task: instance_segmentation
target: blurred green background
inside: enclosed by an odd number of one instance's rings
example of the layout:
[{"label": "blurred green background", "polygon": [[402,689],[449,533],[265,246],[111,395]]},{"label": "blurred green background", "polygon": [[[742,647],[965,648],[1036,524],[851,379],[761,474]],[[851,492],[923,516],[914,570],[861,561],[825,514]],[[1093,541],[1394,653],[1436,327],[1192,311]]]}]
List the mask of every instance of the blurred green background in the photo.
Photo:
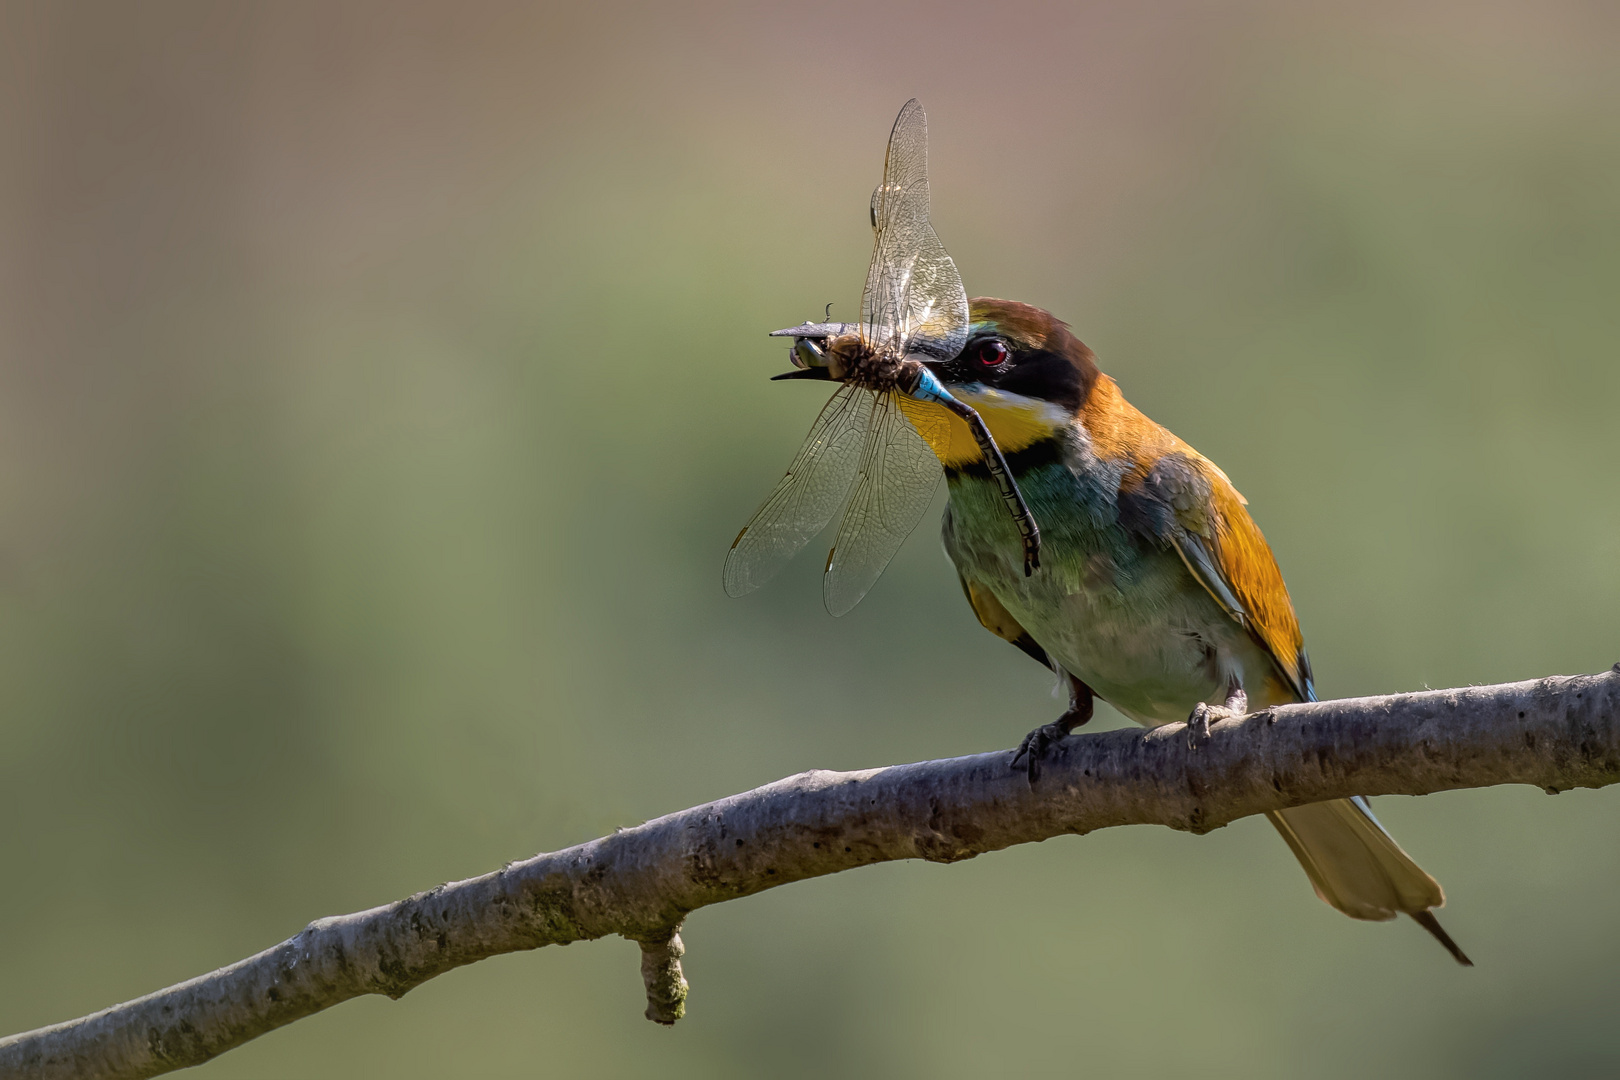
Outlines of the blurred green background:
[{"label": "blurred green background", "polygon": [[[765,333],[821,312],[854,314],[871,240],[864,213],[894,113],[913,94],[930,109],[936,225],[973,293],[1025,299],[1066,317],[1137,404],[1225,466],[1280,553],[1327,697],[1596,671],[1620,659],[1620,304],[1620,15],[1597,3],[1144,5],[623,6],[54,4],[0,7],[0,865],[0,1030],[64,1020],[249,955],[321,916],[359,909],[812,767],[855,768],[1008,746],[1058,708],[1037,668],[976,626],[928,520],[860,608],[837,622],[821,610],[817,548],[765,591],[731,602],[718,580],[726,546],[793,453],[826,392],[765,381],[786,359]],[[1446,924],[1480,966],[1461,971],[1413,924],[1356,924],[1321,904],[1272,830],[1253,819],[1200,838],[1145,827],[1056,840],[949,867],[889,864],[700,911],[687,924],[690,1017],[671,1032],[644,1021],[635,946],[618,939],[501,958],[440,977],[400,1001],[359,1000],[267,1036],[203,1068],[211,1078],[397,1076],[1611,1076],[1620,1071],[1617,793],[1499,789],[1379,802],[1384,821],[1449,890]]]}]

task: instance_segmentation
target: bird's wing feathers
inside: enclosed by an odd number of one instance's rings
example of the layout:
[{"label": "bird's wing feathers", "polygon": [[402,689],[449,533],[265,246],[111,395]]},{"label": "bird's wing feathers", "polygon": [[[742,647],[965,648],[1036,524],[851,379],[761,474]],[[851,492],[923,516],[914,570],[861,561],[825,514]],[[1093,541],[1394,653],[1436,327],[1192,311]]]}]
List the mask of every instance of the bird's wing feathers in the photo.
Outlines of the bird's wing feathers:
[{"label": "bird's wing feathers", "polygon": [[1121,508],[1142,528],[1174,547],[1190,571],[1224,610],[1268,649],[1279,670],[1302,700],[1314,699],[1310,669],[1294,609],[1272,551],[1246,509],[1246,502],[1218,467],[1182,443],[1153,462],[1152,466],[1129,473],[1121,487]]},{"label": "bird's wing feathers", "polygon": [[1043,666],[1052,667],[1051,662],[1046,652],[1018,622],[986,586],[973,583],[959,573],[959,578],[964,594],[978,619],[984,627],[997,636],[1013,644]]}]

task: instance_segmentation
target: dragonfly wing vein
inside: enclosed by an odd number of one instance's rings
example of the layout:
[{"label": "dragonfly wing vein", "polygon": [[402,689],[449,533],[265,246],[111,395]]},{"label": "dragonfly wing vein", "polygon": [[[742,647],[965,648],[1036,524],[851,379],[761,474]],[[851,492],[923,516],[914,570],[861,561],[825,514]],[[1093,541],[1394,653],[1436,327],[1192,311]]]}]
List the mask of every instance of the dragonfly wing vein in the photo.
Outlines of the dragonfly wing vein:
[{"label": "dragonfly wing vein", "polygon": [[873,585],[929,507],[942,472],[936,456],[901,409],[898,395],[891,391],[874,398],[873,417],[851,495],[824,576],[824,599],[828,612],[838,617],[852,609]]},{"label": "dragonfly wing vein", "polygon": [[927,173],[927,118],[915,98],[902,109],[891,134],[883,180],[871,198],[875,240],[862,307],[863,323],[869,342],[901,353],[920,354],[920,358],[944,361],[954,358],[966,342],[968,317],[967,297],[958,270],[930,224],[930,191]]},{"label": "dragonfly wing vein", "polygon": [[793,555],[826,526],[847,495],[872,422],[870,392],[844,385],[828,400],[786,473],[740,533],[727,556],[723,575],[726,592],[733,597],[745,595],[769,581]]}]

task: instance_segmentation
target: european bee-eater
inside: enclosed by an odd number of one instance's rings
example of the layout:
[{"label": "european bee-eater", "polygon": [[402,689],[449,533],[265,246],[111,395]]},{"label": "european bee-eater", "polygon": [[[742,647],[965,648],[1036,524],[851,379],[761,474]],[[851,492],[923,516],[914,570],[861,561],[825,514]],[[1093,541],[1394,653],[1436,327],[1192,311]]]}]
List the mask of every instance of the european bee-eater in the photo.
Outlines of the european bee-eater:
[{"label": "european bee-eater", "polygon": [[[946,423],[920,425],[946,470],[949,498],[942,536],[972,610],[985,627],[1057,673],[1069,686],[1070,708],[1059,720],[1029,734],[1014,761],[1027,757],[1032,783],[1047,746],[1091,718],[1095,696],[1145,727],[1187,720],[1193,738],[1213,719],[1279,704],[1315,700],[1311,669],[1293,606],[1273,554],[1239,494],[1219,467],[1129,404],[1066,324],[1026,304],[983,298],[970,301],[970,340],[955,360],[928,365],[954,397],[978,411],[1003,452],[1042,532],[1041,569],[1027,577],[1023,544],[967,424],[936,406],[906,399],[907,412],[937,409]],[[1402,850],[1357,797],[1268,813],[1323,900],[1352,918],[1388,921],[1404,911],[1437,938],[1462,965],[1471,963],[1431,913],[1445,902],[1441,886]]]}]

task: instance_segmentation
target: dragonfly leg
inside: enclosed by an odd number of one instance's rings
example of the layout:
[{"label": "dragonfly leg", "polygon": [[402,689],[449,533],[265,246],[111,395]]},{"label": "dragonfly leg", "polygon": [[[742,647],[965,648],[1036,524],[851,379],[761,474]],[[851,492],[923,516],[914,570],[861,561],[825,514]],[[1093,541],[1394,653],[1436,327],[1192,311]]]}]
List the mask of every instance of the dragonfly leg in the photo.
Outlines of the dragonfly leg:
[{"label": "dragonfly leg", "polygon": [[1082,726],[1091,719],[1094,711],[1094,694],[1090,687],[1072,675],[1065,673],[1070,689],[1070,704],[1068,709],[1058,720],[1035,729],[1025,736],[1013,757],[1011,764],[1016,769],[1021,759],[1027,758],[1026,769],[1029,783],[1033,785],[1039,777],[1040,763],[1055,744],[1068,736],[1076,728]]},{"label": "dragonfly leg", "polygon": [[1031,576],[1039,566],[1040,532],[998,445],[983,420],[976,411],[950,394],[931,372],[920,363],[910,377],[914,380],[906,392],[917,399],[938,403],[957,415],[967,424],[1020,534],[1023,548],[1025,577]]},{"label": "dragonfly leg", "polygon": [[980,448],[986,464],[1019,531],[1023,546],[1025,577],[1030,576],[1039,566],[1040,538],[1039,529],[1014,479],[1002,453],[982,419],[974,409],[956,401],[954,410],[966,421]]}]

